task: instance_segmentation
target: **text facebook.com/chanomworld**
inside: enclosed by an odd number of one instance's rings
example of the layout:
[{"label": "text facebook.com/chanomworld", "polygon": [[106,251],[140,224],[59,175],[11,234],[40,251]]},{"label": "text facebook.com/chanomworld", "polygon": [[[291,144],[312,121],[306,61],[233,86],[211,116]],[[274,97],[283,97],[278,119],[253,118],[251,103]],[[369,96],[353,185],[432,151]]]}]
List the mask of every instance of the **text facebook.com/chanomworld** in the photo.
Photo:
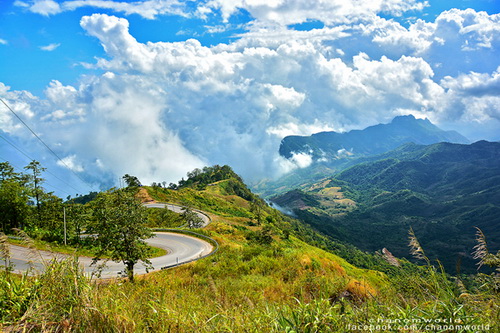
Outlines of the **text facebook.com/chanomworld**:
[{"label": "text facebook.com/chanomworld", "polygon": [[370,319],[369,323],[356,325],[352,324],[348,324],[348,330],[353,331],[388,331],[395,330],[411,331],[419,329],[430,331],[463,330],[477,332],[484,332],[490,330],[490,325],[477,325],[465,324],[460,318],[450,318],[428,319],[423,318],[405,319],[395,319],[379,318],[377,319]]}]

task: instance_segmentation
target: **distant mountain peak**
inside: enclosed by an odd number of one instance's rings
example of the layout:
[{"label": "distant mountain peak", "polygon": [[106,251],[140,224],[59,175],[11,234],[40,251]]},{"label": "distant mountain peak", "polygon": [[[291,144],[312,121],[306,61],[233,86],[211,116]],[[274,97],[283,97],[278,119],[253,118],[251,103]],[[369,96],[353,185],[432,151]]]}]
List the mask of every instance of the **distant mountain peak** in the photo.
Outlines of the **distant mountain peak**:
[{"label": "distant mountain peak", "polygon": [[[361,130],[353,130],[345,133],[329,132],[322,132],[307,136],[289,136],[284,138],[280,144],[279,153],[286,158],[290,158],[299,153],[311,155],[314,161],[327,161],[331,162],[343,158],[352,158],[380,154],[396,148],[407,143],[413,143],[426,145],[440,142],[463,143],[469,143],[469,140],[457,132],[453,131],[444,131],[435,125],[428,119],[419,119],[410,114],[395,117],[390,123],[371,126]],[[348,155],[337,153],[341,151],[348,151],[352,153]]]},{"label": "distant mountain peak", "polygon": [[[406,115],[397,116],[392,120],[393,124],[395,122],[407,120],[416,120],[415,116],[411,114]],[[428,119],[426,118],[425,118],[426,120]]]},{"label": "distant mountain peak", "polygon": [[417,118],[413,115],[411,114],[407,114],[409,115],[403,115],[394,117],[391,122],[391,124],[400,124],[404,123],[409,124],[415,123],[428,124],[433,125],[428,118]]}]

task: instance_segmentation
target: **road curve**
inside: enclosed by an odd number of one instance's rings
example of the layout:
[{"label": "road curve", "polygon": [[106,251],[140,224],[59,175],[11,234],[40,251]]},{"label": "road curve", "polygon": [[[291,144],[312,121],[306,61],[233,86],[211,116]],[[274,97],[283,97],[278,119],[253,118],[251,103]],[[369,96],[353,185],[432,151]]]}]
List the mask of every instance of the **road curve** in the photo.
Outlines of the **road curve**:
[{"label": "road curve", "polygon": [[[152,271],[188,262],[199,258],[209,254],[213,249],[212,245],[201,239],[177,233],[157,232],[153,237],[147,240],[147,244],[167,250],[168,254],[151,259],[153,267]],[[56,259],[61,260],[68,257],[68,255],[46,251],[41,251],[37,250],[31,251],[23,246],[10,245],[11,257],[10,261],[14,266],[14,272],[19,273],[25,272],[29,266],[29,262],[32,262],[32,266],[39,271],[43,270],[43,263],[52,259]],[[111,278],[118,277],[123,272],[125,267],[122,262],[107,261],[106,266],[102,269],[100,278]],[[78,260],[83,267],[85,272],[90,274],[96,271],[96,266],[91,264],[93,258],[85,257],[79,257]],[[134,273],[138,275],[145,274],[147,269],[139,262],[134,268]],[[103,263],[101,261],[96,264]]]},{"label": "road curve", "polygon": [[[154,269],[148,271],[153,271],[192,261],[207,255],[213,251],[213,246],[208,242],[195,237],[189,236],[183,234],[167,232],[156,232],[152,238],[145,241],[152,246],[164,249],[168,252],[166,255],[150,259]],[[22,273],[29,269],[30,264],[34,269],[39,271],[43,270],[44,264],[42,263],[55,259],[61,260],[69,256],[64,254],[38,250],[32,251],[25,247],[10,245],[11,257],[10,261],[14,266],[14,272],[18,273]],[[114,262],[109,260],[99,274],[101,278],[111,278],[119,276],[123,273],[125,267],[122,262]],[[144,206],[148,208],[166,208],[177,213],[182,213],[184,207],[179,205],[160,203],[145,203]],[[93,258],[85,257],[79,257],[78,260],[83,267],[85,272],[90,274],[96,271],[96,266],[102,263],[100,260],[96,265],[91,265]],[[208,215],[198,210],[192,209],[203,221],[203,227],[207,226],[211,221]],[[134,273],[138,275],[147,273],[145,267],[139,262],[134,268]]]},{"label": "road curve", "polygon": [[[143,205],[148,208],[166,208],[174,212],[179,214],[183,213],[185,207],[178,205],[166,203],[161,203],[156,202],[152,203],[144,203]],[[202,228],[205,227],[211,222],[210,217],[201,211],[200,210],[192,209],[192,211],[198,215],[198,216],[203,222]]]}]

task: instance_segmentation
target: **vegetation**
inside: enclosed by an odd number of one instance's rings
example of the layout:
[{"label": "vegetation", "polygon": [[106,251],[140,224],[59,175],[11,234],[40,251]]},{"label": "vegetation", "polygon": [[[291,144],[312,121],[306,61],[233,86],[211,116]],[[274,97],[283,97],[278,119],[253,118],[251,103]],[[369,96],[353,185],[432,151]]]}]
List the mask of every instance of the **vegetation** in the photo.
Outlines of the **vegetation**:
[{"label": "vegetation", "polygon": [[444,143],[427,146],[409,144],[377,157],[373,157],[338,174],[272,199],[280,205],[293,209],[299,218],[326,234],[367,251],[375,251],[386,247],[397,256],[410,258],[407,251],[406,234],[411,227],[422,241],[430,259],[439,259],[450,274],[474,273],[476,269],[474,260],[471,254],[475,243],[475,227],[480,227],[491,239],[490,246],[494,249],[500,249],[500,144],[481,141],[471,145],[463,145]]},{"label": "vegetation", "polygon": [[469,143],[466,138],[455,132],[442,130],[434,125],[427,119],[415,119],[412,115],[395,117],[390,124],[381,124],[369,127],[362,130],[353,130],[345,133],[327,132],[322,132],[307,136],[289,136],[284,138],[280,144],[279,153],[286,158],[290,158],[295,154],[301,153],[311,156],[313,163],[306,168],[299,168],[274,181],[265,180],[253,186],[253,190],[267,198],[282,194],[292,189],[307,187],[311,184],[358,164],[367,161],[381,159],[378,155],[389,152],[403,145],[410,144],[426,145],[444,142]]},{"label": "vegetation", "polygon": [[113,261],[121,261],[127,266],[125,270],[130,281],[134,281],[134,268],[135,264],[141,261],[148,267],[152,265],[148,259],[149,254],[148,247],[145,241],[153,235],[149,228],[146,227],[146,208],[137,200],[133,192],[117,190],[99,194],[96,199],[92,202],[92,221],[89,226],[89,232],[95,238],[94,243],[98,250],[94,260],[96,261],[104,254],[108,254]]},{"label": "vegetation", "polygon": [[[495,329],[500,312],[496,275],[481,274],[464,279],[452,279],[423,259],[424,266],[416,266],[403,259],[386,260],[388,253],[368,254],[316,232],[310,227],[280,213],[249,192],[245,185],[228,173],[228,178],[209,182],[205,185],[198,181],[186,180],[190,185],[174,189],[162,187],[142,187],[153,199],[184,205],[194,209],[202,209],[210,215],[212,222],[200,232],[217,240],[221,249],[213,256],[172,269],[155,272],[136,278],[135,284],[119,279],[106,283],[86,277],[72,258],[47,263],[43,273],[19,276],[12,274],[7,264],[0,274],[0,318],[3,331],[84,332],[314,332],[383,331],[376,326],[393,325],[390,331],[439,332],[465,332]],[[125,191],[115,191],[99,194],[95,200],[86,206],[89,225],[99,213],[98,209],[106,209],[109,202],[127,198],[125,212],[113,212],[119,216],[130,214],[135,202],[128,196],[133,192],[131,188]],[[496,265],[485,244],[477,250],[478,261]],[[357,261],[372,269],[361,269],[332,253],[342,253],[351,261]],[[3,260],[9,257],[9,249],[4,240],[0,254]],[[413,250],[425,256],[421,244],[414,237]],[[443,328],[444,320],[453,320],[453,328]],[[340,196],[339,192],[332,190],[327,194]],[[236,194],[235,186],[242,193],[243,197]],[[404,325],[413,325],[405,330]]]}]

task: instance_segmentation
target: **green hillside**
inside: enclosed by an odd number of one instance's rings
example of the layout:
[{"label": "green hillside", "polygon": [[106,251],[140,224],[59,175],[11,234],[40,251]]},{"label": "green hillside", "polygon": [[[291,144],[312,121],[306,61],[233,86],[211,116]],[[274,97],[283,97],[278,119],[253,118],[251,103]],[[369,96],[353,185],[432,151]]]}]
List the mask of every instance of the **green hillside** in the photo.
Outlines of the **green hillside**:
[{"label": "green hillside", "polygon": [[344,133],[328,132],[317,133],[310,136],[288,136],[283,139],[279,148],[279,154],[288,159],[292,159],[294,154],[305,154],[311,156],[312,164],[305,168],[300,168],[284,175],[278,179],[270,180],[262,180],[252,186],[253,190],[265,197],[269,197],[284,193],[288,190],[302,187],[344,170],[354,165],[374,159],[379,159],[379,154],[384,154],[407,144],[427,145],[442,142],[469,143],[468,139],[453,131],[443,131],[426,119],[415,119],[412,115],[395,117],[389,124],[380,124],[360,130],[355,130]]},{"label": "green hillside", "polygon": [[[33,276],[17,276],[9,273],[7,268],[0,273],[0,318],[2,331],[81,332],[336,332],[362,331],[375,321],[389,323],[404,319],[413,320],[415,332],[426,332],[429,321],[435,323],[452,313],[458,324],[493,327],[499,314],[498,299],[493,278],[488,276],[461,281],[460,286],[430,266],[417,267],[405,260],[398,260],[387,254],[365,253],[320,234],[298,220],[285,216],[254,195],[229,167],[213,166],[190,174],[187,179],[166,188],[159,185],[127,188],[138,198],[180,204],[205,211],[213,221],[205,228],[196,231],[215,240],[220,244],[219,252],[211,256],[182,266],[137,277],[133,283],[123,279],[104,282],[87,279],[70,259],[59,263],[48,263],[45,273],[38,273]],[[324,190],[318,186],[317,191],[341,201],[347,206],[351,204],[348,194],[337,188]],[[8,247],[2,236],[2,256],[6,255]],[[356,262],[370,270],[356,267],[352,262]],[[92,211],[92,200],[86,207]]]},{"label": "green hillside", "polygon": [[[295,209],[299,217],[325,233],[353,244],[363,249],[373,251],[387,247],[397,256],[408,257],[407,237],[408,231],[412,226],[431,258],[439,258],[450,274],[458,270],[470,273],[475,272],[475,263],[471,255],[475,242],[475,227],[481,228],[488,236],[491,249],[500,249],[500,144],[482,141],[469,145],[442,143],[426,146],[409,144],[377,157],[367,158],[367,162],[356,165],[317,186],[303,187],[300,194],[278,196],[274,199],[278,204]],[[325,192],[329,188],[335,188],[352,202],[347,205]],[[316,204],[300,207],[300,200],[315,200]]]}]

